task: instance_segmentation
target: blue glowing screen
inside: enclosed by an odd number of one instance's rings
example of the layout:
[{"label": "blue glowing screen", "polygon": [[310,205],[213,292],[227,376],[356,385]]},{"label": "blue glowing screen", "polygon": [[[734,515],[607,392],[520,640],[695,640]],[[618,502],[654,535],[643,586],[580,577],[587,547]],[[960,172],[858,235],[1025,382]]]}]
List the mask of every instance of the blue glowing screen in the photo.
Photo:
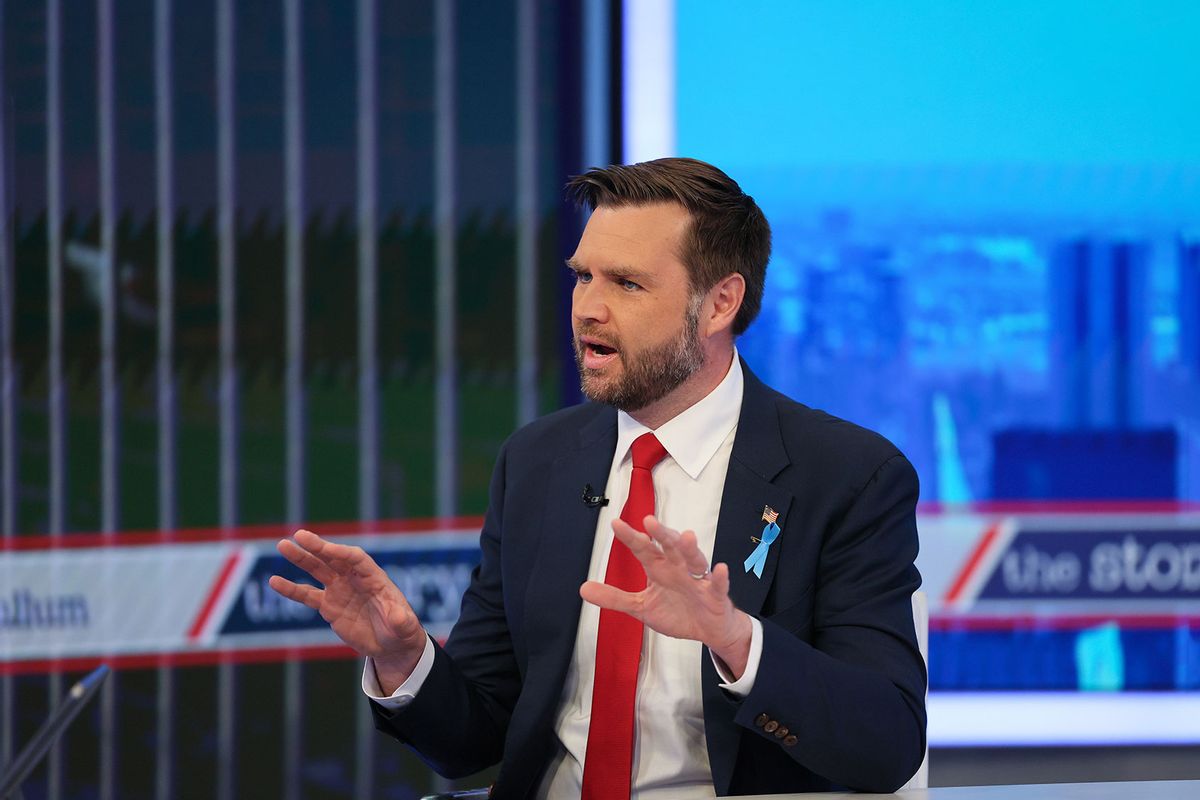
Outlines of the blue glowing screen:
[{"label": "blue glowing screen", "polygon": [[1200,499],[1200,55],[1200,3],[1111,3],[1019,1],[994,3],[688,0],[676,4],[676,152],[719,164],[758,200],[774,226],[775,240],[762,315],[738,345],[761,378],[801,401],[880,431],[907,453],[922,477],[922,499],[952,502],[1019,499]]}]

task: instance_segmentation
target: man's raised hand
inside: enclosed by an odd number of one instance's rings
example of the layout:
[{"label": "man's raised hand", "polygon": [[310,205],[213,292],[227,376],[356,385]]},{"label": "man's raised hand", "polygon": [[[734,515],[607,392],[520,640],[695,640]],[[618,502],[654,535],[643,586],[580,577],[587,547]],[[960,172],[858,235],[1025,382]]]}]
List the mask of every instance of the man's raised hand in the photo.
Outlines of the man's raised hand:
[{"label": "man's raised hand", "polygon": [[371,557],[359,547],[330,542],[311,532],[300,529],[291,539],[283,539],[277,545],[278,551],[289,561],[312,576],[325,588],[296,583],[277,575],[271,576],[269,586],[281,595],[318,611],[342,640],[361,655],[373,659],[381,688],[389,695],[411,674],[425,648],[427,636],[419,620],[401,591]]},{"label": "man's raised hand", "polygon": [[702,642],[727,665],[735,677],[741,677],[749,656],[752,626],[749,616],[735,607],[729,597],[729,574],[727,564],[718,564],[708,573],[708,561],[698,547],[693,531],[678,532],[662,524],[652,515],[644,519],[647,534],[642,534],[618,518],[612,522],[616,538],[627,545],[645,569],[648,584],[642,592],[631,593],[597,581],[586,581],[579,590],[583,599],[600,607],[627,613],[663,635]]}]

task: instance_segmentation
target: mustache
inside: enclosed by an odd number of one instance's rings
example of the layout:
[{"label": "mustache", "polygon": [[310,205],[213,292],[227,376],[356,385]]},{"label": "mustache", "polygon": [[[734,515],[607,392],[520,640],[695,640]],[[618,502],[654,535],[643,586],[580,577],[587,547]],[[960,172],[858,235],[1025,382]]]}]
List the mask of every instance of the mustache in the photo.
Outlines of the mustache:
[{"label": "mustache", "polygon": [[583,323],[573,335],[572,340],[577,351],[582,350],[582,346],[581,338],[585,336],[591,337],[601,341],[606,345],[618,351],[623,350],[621,339],[615,335],[605,331],[599,326],[593,323]]}]

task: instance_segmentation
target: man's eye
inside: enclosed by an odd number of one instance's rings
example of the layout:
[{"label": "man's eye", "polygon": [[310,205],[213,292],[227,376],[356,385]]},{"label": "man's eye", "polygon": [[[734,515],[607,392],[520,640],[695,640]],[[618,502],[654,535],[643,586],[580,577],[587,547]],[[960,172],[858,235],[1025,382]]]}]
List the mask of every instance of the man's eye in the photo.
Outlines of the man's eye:
[{"label": "man's eye", "polygon": [[640,285],[630,280],[626,279],[621,279],[619,283],[621,287],[629,291],[640,289]]},{"label": "man's eye", "polygon": [[576,281],[579,283],[590,283],[592,279],[591,273],[581,271],[577,271],[575,274]]}]

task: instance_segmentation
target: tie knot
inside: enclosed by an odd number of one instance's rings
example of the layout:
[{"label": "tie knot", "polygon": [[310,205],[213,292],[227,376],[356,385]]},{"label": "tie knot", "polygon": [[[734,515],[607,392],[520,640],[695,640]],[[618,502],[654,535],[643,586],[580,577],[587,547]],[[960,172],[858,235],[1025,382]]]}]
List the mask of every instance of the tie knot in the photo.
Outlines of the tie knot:
[{"label": "tie knot", "polygon": [[631,448],[633,467],[650,470],[666,456],[666,450],[653,433],[645,433],[633,441]]}]

